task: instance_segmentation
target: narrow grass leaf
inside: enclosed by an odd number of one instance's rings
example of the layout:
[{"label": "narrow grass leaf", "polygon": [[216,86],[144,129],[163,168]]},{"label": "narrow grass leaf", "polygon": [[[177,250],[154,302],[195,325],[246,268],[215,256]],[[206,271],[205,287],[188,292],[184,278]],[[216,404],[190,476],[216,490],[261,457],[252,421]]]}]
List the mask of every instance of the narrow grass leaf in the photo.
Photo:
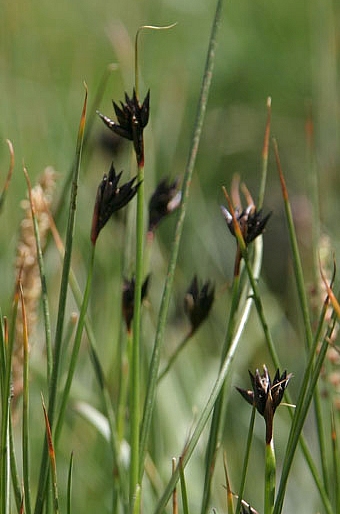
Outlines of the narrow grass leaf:
[{"label": "narrow grass leaf", "polygon": [[[53,366],[49,390],[49,396],[48,415],[50,426],[53,429],[56,401],[58,388],[62,342],[65,314],[69,274],[70,270],[74,231],[77,202],[77,193],[82,151],[87,105],[87,87],[85,95],[79,127],[76,146],[74,163],[72,169],[72,182],[66,236],[65,253],[63,262],[61,283],[59,295],[59,300],[57,321],[54,345]],[[34,514],[42,514],[42,511],[45,498],[45,492],[48,470],[48,449],[45,441],[43,449],[41,461],[39,480]]]},{"label": "narrow grass leaf", "polygon": [[67,489],[67,514],[71,514],[71,509],[72,489],[72,482],[73,462],[73,452],[71,452],[69,466],[68,474]]},{"label": "narrow grass leaf", "polygon": [[296,233],[293,218],[288,192],[280,160],[277,142],[273,139],[276,162],[280,180],[285,210],[286,218],[288,226],[289,237],[291,245],[293,266],[300,305],[303,317],[304,331],[306,339],[306,346],[307,350],[311,348],[313,343],[313,338],[310,317],[303,273],[303,270],[298,246]]},{"label": "narrow grass leaf", "polygon": [[178,212],[178,217],[169,262],[166,281],[164,287],[159,314],[154,345],[149,372],[148,382],[142,420],[140,446],[140,461],[139,478],[141,481],[143,474],[143,466],[150,429],[151,421],[156,393],[160,359],[160,352],[164,337],[165,328],[172,289],[179,248],[186,212],[192,178],[203,126],[213,72],[217,42],[217,37],[221,19],[223,0],[218,0],[211,31],[204,74],[198,104],[193,136],[182,187],[182,200]]},{"label": "narrow grass leaf", "polygon": [[182,502],[183,514],[189,514],[188,500],[186,484],[184,470],[182,463],[182,459],[180,456],[179,461],[179,472],[180,476],[181,492]]},{"label": "narrow grass leaf", "polygon": [[28,340],[27,319],[23,292],[21,284],[19,282],[21,309],[22,309],[23,339],[23,354],[24,358],[23,365],[23,410],[22,433],[22,443],[23,465],[23,476],[24,492],[25,510],[26,514],[31,514],[30,474],[30,444],[29,421],[29,345]]},{"label": "narrow grass leaf", "polygon": [[1,449],[0,458],[0,512],[6,514],[10,512],[10,480],[11,476],[10,469],[10,414],[11,392],[11,377],[12,357],[14,341],[14,328],[16,322],[19,298],[19,288],[17,282],[14,295],[12,314],[10,327],[7,326],[7,322],[3,325],[4,329],[3,336],[4,356],[5,362],[2,400],[0,437],[1,437],[0,445]]},{"label": "narrow grass leaf", "polygon": [[228,471],[227,466],[227,461],[226,454],[224,451],[223,459],[224,473],[226,482],[227,500],[227,513],[230,514],[234,514],[234,497],[233,493],[231,489]]},{"label": "narrow grass leaf", "polygon": [[244,493],[245,485],[247,474],[249,460],[251,447],[253,438],[254,425],[255,421],[256,410],[255,406],[253,406],[251,415],[251,419],[249,425],[247,440],[246,447],[245,456],[243,460],[243,466],[241,476],[241,481],[238,494],[238,499],[236,509],[236,514],[239,514],[241,510],[241,506],[242,500]]},{"label": "narrow grass leaf", "polygon": [[58,487],[57,484],[57,474],[55,453],[53,444],[51,428],[50,425],[47,412],[44,401],[43,396],[42,397],[42,403],[45,422],[47,443],[51,469],[52,482],[53,498],[53,510],[54,514],[58,514],[59,512]]},{"label": "narrow grass leaf", "polygon": [[[128,495],[127,491],[128,487],[124,470],[119,458],[118,438],[117,434],[116,425],[115,414],[113,410],[110,394],[108,390],[103,371],[96,348],[97,346],[92,326],[87,315],[85,315],[84,323],[89,343],[89,350],[91,359],[97,380],[100,387],[100,392],[105,410],[105,415],[109,423],[111,436],[110,441],[114,464],[114,468],[118,470],[114,475],[117,482],[118,480],[123,492],[123,498],[127,499]],[[79,311],[83,300],[80,288],[73,270],[70,267],[69,284]],[[56,227],[51,213],[49,213],[51,230],[53,235],[54,241],[62,259],[65,252],[61,238]],[[58,442],[62,426],[62,422],[58,418],[55,433],[55,441]]]},{"label": "narrow grass leaf", "polygon": [[7,192],[12,176],[14,169],[15,160],[14,157],[14,151],[13,146],[10,140],[6,138],[6,142],[9,148],[10,156],[10,161],[9,168],[5,182],[0,197],[0,212],[2,210]]},{"label": "narrow grass leaf", "polygon": [[52,372],[53,362],[52,349],[51,334],[50,313],[45,269],[41,245],[40,240],[40,236],[38,224],[36,216],[35,208],[32,196],[32,189],[27,169],[23,169],[27,184],[33,224],[36,244],[37,258],[39,267],[41,283],[41,290],[43,307],[45,338],[47,361],[47,379],[49,384]]},{"label": "narrow grass leaf", "polygon": [[340,448],[338,434],[338,430],[334,413],[333,410],[331,421],[331,433],[332,445],[333,467],[334,487],[335,499],[335,512],[340,512]]},{"label": "narrow grass leaf", "polygon": [[264,506],[264,514],[272,514],[274,505],[275,495],[276,469],[276,462],[274,446],[274,440],[272,437],[270,443],[266,443],[265,452],[265,483]]}]

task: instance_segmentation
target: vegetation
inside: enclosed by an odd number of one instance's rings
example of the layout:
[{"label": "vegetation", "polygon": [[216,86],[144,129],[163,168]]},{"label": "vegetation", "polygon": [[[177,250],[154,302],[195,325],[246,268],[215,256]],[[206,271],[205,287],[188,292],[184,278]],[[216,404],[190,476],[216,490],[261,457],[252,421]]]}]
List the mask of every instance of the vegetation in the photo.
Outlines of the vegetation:
[{"label": "vegetation", "polygon": [[5,5],[3,9],[4,28],[0,41],[1,103],[0,187],[2,287],[0,293],[0,514],[54,512],[169,513],[227,513],[340,512],[339,396],[340,358],[338,335],[337,253],[338,131],[337,6],[330,1],[272,6],[263,1],[255,5],[246,0],[235,5],[217,0],[134,4],[128,0],[123,6],[97,2],[94,10],[90,2],[76,3]]}]

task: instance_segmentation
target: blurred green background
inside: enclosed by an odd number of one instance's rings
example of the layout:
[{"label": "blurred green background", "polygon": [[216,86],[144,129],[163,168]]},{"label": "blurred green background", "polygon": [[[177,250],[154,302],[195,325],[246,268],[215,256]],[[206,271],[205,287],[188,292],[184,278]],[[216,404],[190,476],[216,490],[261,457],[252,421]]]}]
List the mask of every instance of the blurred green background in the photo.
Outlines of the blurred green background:
[{"label": "blurred green background", "polygon": [[[267,96],[272,97],[272,133],[277,139],[294,209],[307,281],[311,278],[310,176],[313,165],[318,169],[321,221],[337,250],[340,187],[339,106],[340,2],[331,0],[269,1],[240,0],[225,2],[210,98],[193,182],[176,277],[165,352],[168,356],[188,326],[182,308],[184,294],[194,274],[216,282],[217,296],[213,312],[175,368],[175,379],[167,379],[161,386],[154,426],[154,453],[159,456],[156,464],[163,479],[170,474],[170,457],[179,455],[195,414],[205,401],[216,372],[229,304],[227,287],[232,281],[234,244],[218,208],[224,202],[221,186],[229,187],[233,173],[239,173],[256,199],[258,193]],[[33,183],[48,164],[58,171],[56,203],[73,160],[77,131],[84,94],[84,80],[89,88],[89,105],[113,117],[111,99],[121,101],[125,90],[131,95],[134,79],[134,39],[137,28],[144,24],[163,25],[178,22],[170,31],[143,32],[140,41],[141,96],[151,89],[151,119],[146,134],[146,193],[149,197],[159,178],[183,176],[192,134],[215,3],[211,0],[67,1],[23,1],[2,2],[0,20],[0,175],[3,184],[9,161],[6,137],[14,144],[16,168],[1,217],[0,267],[1,271],[1,306],[4,313],[10,309],[14,280],[14,259],[21,213],[19,203],[27,193],[21,163],[26,165]],[[293,393],[299,385],[298,373],[304,360],[289,259],[289,251],[277,172],[271,150],[265,210],[273,210],[264,241],[264,297],[283,366],[294,373]],[[74,512],[108,511],[111,471],[105,443],[100,435],[71,410],[60,446],[59,464],[60,490],[65,490],[67,460],[72,449],[75,453]],[[121,225],[100,235],[96,259],[96,276],[90,310],[103,364],[115,396],[116,345],[120,328],[121,247],[124,237]],[[112,147],[105,128],[96,118],[86,147],[80,180],[73,266],[82,285],[85,278],[92,210],[98,182],[109,168],[113,148],[116,168],[135,173],[129,149]],[[174,216],[160,227],[151,263],[153,272],[144,328],[146,362],[150,354],[169,248],[175,223]],[[237,482],[250,412],[231,394],[225,441],[232,478]],[[248,387],[247,369],[258,367],[268,358],[255,315],[242,351],[236,359],[232,386]],[[43,426],[39,392],[44,388],[44,359],[32,340],[32,395],[36,403],[31,416],[38,429],[32,434],[33,458],[38,463]],[[96,385],[84,346],[72,397],[96,405]],[[300,487],[310,490],[311,478],[302,474],[299,459],[295,467],[298,479],[291,485],[294,508],[288,503],[286,512],[312,512],[317,508],[313,494],[299,498]],[[204,440],[188,469],[193,513],[200,503],[204,448]],[[56,304],[59,275],[59,258],[51,244],[46,255],[47,269],[52,305]],[[110,63],[117,63],[98,106],[93,104],[102,77]],[[214,485],[213,497],[219,512],[225,509],[222,472]],[[311,154],[306,143],[305,123],[311,111],[314,119],[314,149]],[[249,485],[248,497],[260,510],[263,488]],[[263,458],[260,442],[250,471],[255,473]],[[288,415],[283,411],[278,424],[287,429]],[[126,273],[133,273],[133,258],[124,263]],[[58,223],[62,235],[65,230],[65,220],[62,215]],[[286,431],[277,451],[282,458]],[[70,300],[69,313],[75,307]]]}]

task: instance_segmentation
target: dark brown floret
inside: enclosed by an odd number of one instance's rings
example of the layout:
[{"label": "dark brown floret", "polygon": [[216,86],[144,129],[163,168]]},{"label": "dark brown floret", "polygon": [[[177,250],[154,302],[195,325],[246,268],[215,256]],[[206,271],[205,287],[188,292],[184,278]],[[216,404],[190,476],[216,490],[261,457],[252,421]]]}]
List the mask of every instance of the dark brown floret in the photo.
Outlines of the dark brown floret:
[{"label": "dark brown floret", "polygon": [[[122,308],[123,314],[128,332],[130,331],[134,313],[134,304],[135,282],[135,277],[133,277],[129,280],[124,278],[122,297]],[[142,286],[141,295],[141,301],[146,297],[150,279],[150,275],[148,275],[145,280]]]},{"label": "dark brown floret", "polygon": [[179,206],[181,199],[181,192],[178,191],[178,186],[179,180],[177,179],[171,182],[166,178],[160,181],[150,199],[149,204],[149,216],[148,231],[154,231],[163,218],[175,210]]},{"label": "dark brown floret", "polygon": [[272,384],[266,365],[263,365],[263,374],[261,375],[257,369],[254,376],[249,370],[249,374],[251,381],[253,390],[245,390],[238,387],[236,388],[247,402],[256,407],[257,411],[264,417],[266,425],[266,441],[268,445],[272,438],[272,433],[273,417],[277,407],[281,402],[286,388],[292,375],[284,371],[280,377],[279,369],[277,370]]},{"label": "dark brown floret", "polygon": [[125,206],[135,195],[139,187],[139,183],[135,184],[136,177],[132,178],[131,180],[120,187],[118,185],[122,172],[116,175],[113,164],[112,164],[108,175],[104,174],[103,178],[98,187],[92,221],[91,238],[92,243],[95,244],[101,230],[105,225],[113,213]]},{"label": "dark brown floret", "polygon": [[113,101],[114,110],[117,118],[117,122],[104,115],[97,111],[98,114],[105,124],[109,128],[118,135],[129,140],[133,141],[135,151],[138,165],[144,165],[144,154],[143,131],[147,124],[149,119],[150,103],[150,92],[149,90],[142,104],[139,103],[135,89],[131,98],[125,92],[125,103],[121,102],[120,105]]},{"label": "dark brown floret", "polygon": [[184,301],[184,307],[191,324],[191,333],[195,332],[202,323],[207,317],[211,309],[214,299],[214,294],[215,288],[211,285],[210,281],[205,282],[202,287],[199,286],[198,279],[196,275],[195,275],[188,290],[187,290]]}]

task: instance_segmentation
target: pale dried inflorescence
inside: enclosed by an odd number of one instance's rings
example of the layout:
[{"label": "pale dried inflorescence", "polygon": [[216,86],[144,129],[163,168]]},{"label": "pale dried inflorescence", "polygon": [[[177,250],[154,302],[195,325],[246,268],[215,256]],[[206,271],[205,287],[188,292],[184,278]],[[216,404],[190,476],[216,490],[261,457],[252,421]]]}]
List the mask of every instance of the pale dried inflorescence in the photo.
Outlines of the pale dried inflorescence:
[{"label": "pale dried inflorescence", "polygon": [[[16,276],[20,276],[23,292],[26,310],[28,335],[33,334],[37,320],[38,312],[38,306],[41,293],[41,283],[37,255],[36,243],[32,219],[30,201],[26,199],[21,202],[21,206],[24,211],[24,215],[20,225],[20,230],[18,243],[16,253]],[[39,229],[40,241],[42,249],[45,247],[50,224],[48,210],[51,204],[56,181],[56,171],[51,167],[47,167],[42,174],[37,185],[32,188],[31,192],[32,200]],[[13,361],[13,399],[15,402],[22,390],[22,359],[23,333],[21,308],[19,302],[16,322]]]}]

